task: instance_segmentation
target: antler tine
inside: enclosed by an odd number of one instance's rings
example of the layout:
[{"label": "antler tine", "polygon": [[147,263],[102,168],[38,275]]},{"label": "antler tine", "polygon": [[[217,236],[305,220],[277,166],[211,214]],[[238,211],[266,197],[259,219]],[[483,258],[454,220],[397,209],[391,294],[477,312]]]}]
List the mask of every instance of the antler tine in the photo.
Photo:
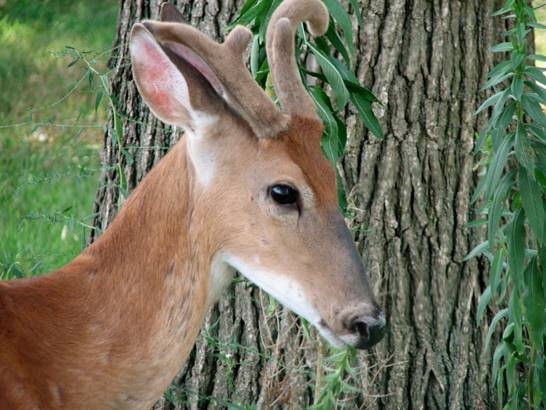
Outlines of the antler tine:
[{"label": "antler tine", "polygon": [[[160,45],[190,60],[192,64],[211,84],[224,99],[249,125],[259,138],[271,137],[286,129],[288,118],[278,110],[274,103],[256,83],[244,63],[243,55],[252,38],[251,31],[241,26],[237,26],[228,36],[223,44],[217,43],[195,28],[188,25],[175,22],[167,22],[145,21],[144,26],[149,30]],[[180,21],[177,17],[178,11],[174,13],[169,6],[162,10],[162,19]]]},{"label": "antler tine", "polygon": [[295,35],[298,25],[306,20],[311,34],[315,36],[324,34],[328,28],[329,16],[327,9],[320,0],[285,0],[277,9],[272,16],[268,28],[266,39],[267,52],[275,91],[282,105],[285,112],[311,118],[318,118],[313,101],[307,92],[300,78],[295,57]]}]

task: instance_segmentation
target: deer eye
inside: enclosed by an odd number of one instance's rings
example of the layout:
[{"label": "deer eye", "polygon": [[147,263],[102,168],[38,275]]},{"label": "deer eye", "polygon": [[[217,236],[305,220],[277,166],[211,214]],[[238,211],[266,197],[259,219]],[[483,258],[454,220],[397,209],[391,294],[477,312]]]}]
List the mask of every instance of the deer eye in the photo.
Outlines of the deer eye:
[{"label": "deer eye", "polygon": [[283,184],[276,184],[271,186],[269,190],[271,196],[273,200],[279,204],[284,205],[288,205],[295,204],[298,200],[299,194],[297,190],[293,187],[289,185]]}]

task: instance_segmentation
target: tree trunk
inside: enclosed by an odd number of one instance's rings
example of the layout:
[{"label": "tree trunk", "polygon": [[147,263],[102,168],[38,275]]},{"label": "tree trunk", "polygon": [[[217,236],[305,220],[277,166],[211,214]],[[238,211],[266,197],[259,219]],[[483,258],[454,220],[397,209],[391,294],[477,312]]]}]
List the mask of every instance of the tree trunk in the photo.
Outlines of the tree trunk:
[{"label": "tree trunk", "polygon": [[[477,242],[476,233],[464,227],[471,215],[470,197],[475,183],[473,143],[482,118],[472,115],[484,96],[478,91],[492,63],[488,48],[497,41],[503,23],[490,17],[496,5],[494,0],[360,0],[363,25],[355,33],[358,74],[362,83],[372,88],[383,104],[376,110],[386,133],[385,141],[377,141],[365,130],[352,111],[346,114],[350,131],[346,156],[340,168],[348,194],[351,213],[350,222],[390,324],[390,332],[373,353],[361,353],[342,374],[359,392],[334,385],[329,377],[331,362],[326,359],[327,349],[311,329],[243,279],[238,280],[209,315],[192,355],[157,408],[225,408],[228,404],[255,405],[259,408],[304,408],[319,399],[326,388],[344,392],[340,397],[348,408],[427,409],[491,408],[494,398],[489,373],[490,355],[482,355],[484,327],[476,327],[475,311],[485,280],[486,266],[462,259]],[[160,0],[121,1],[115,52],[111,59],[113,93],[124,132],[117,144],[113,114],[106,132],[104,154],[105,170],[96,201],[95,238],[111,221],[126,194],[181,136],[154,119],[137,94],[128,62],[127,40],[133,23],[145,18],[157,18]],[[188,22],[220,40],[241,4],[240,0],[177,2]]]}]

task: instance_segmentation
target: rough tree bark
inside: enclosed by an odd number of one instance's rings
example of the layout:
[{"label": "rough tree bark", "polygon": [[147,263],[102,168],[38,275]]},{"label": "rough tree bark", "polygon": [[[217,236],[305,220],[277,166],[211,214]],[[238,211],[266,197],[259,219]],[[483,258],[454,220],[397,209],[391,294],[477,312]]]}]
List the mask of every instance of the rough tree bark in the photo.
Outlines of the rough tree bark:
[{"label": "rough tree bark", "polygon": [[[475,327],[475,308],[483,287],[485,269],[475,261],[463,262],[464,255],[475,245],[474,235],[465,226],[471,213],[470,198],[474,183],[473,141],[481,119],[472,115],[483,96],[478,92],[492,63],[489,51],[503,25],[489,16],[496,5],[494,0],[360,0],[364,25],[355,32],[359,79],[377,94],[383,104],[377,111],[387,136],[381,143],[367,133],[351,111],[346,114],[350,129],[347,154],[340,167],[349,197],[356,238],[390,322],[390,333],[373,354],[359,353],[358,383],[363,391],[346,404],[349,408],[422,409],[490,408],[494,399],[488,373],[490,357],[481,355],[484,329]],[[284,311],[246,281],[239,280],[211,312],[192,355],[172,387],[156,408],[222,408],[231,403],[254,404],[259,408],[303,408],[312,403],[321,386],[312,385],[315,375],[324,380],[321,363],[325,349],[292,314]],[[122,199],[123,184],[130,191],[181,135],[158,122],[142,104],[132,79],[127,56],[127,41],[132,24],[144,18],[157,18],[160,0],[121,0],[117,39],[111,60],[113,93],[123,125],[122,143],[117,145],[112,118],[105,135],[103,180],[96,199],[95,238],[112,220]],[[220,40],[241,4],[240,0],[181,1],[176,3],[190,23]]]}]

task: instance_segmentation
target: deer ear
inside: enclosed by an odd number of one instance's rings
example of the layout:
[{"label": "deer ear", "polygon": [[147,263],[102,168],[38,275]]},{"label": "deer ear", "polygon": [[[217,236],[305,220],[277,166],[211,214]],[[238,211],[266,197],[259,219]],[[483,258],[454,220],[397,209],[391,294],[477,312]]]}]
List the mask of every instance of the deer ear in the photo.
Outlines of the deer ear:
[{"label": "deer ear", "polygon": [[158,118],[166,123],[192,130],[200,126],[203,120],[210,124],[211,118],[221,107],[217,93],[220,83],[206,64],[194,53],[175,44],[159,44],[153,35],[144,24],[136,23],[133,28],[131,34],[130,47],[133,75],[142,98],[151,110]]}]

